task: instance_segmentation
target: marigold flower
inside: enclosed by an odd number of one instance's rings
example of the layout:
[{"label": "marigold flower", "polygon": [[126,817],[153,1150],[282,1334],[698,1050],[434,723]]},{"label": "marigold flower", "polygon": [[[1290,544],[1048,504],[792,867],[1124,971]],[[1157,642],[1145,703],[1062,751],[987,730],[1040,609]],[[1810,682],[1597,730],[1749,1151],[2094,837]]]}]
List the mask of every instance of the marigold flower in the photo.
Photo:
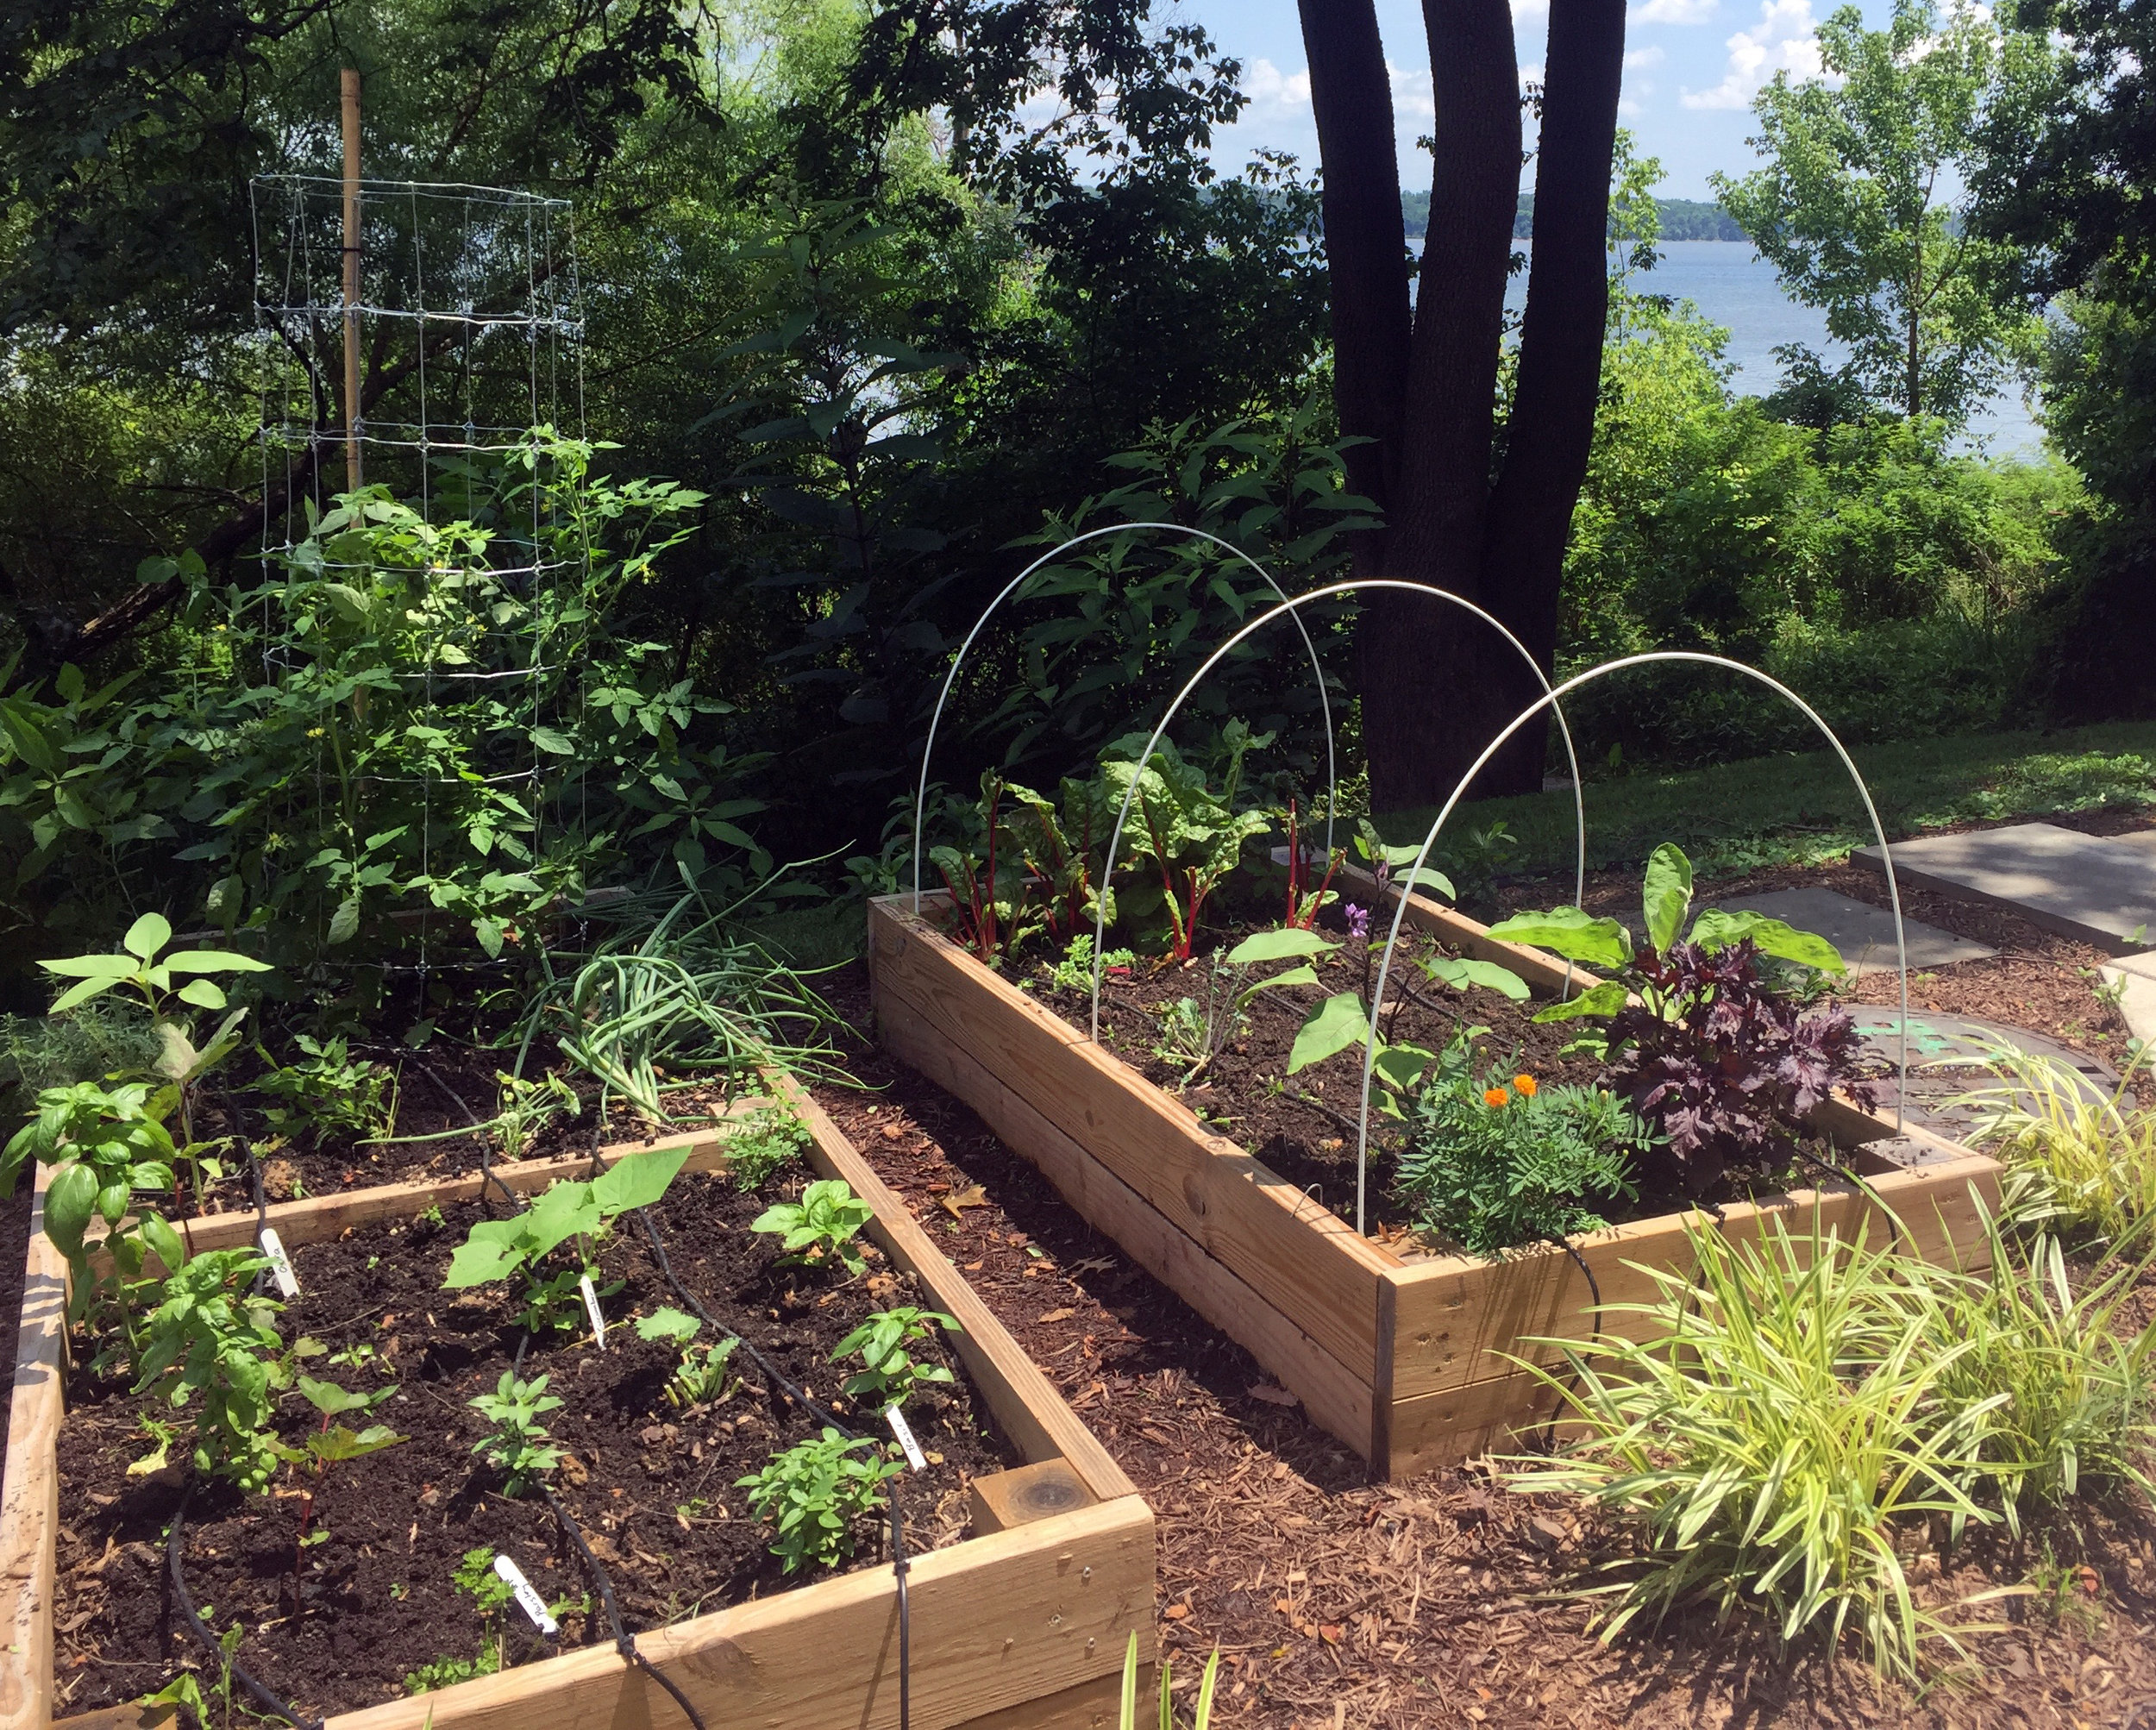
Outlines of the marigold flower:
[{"label": "marigold flower", "polygon": [[1503,1087],[1496,1087],[1486,1090],[1483,1096],[1487,1106],[1494,1108],[1501,1107],[1508,1102],[1510,1095]]},{"label": "marigold flower", "polygon": [[1513,1086],[1523,1097],[1533,1097],[1538,1091],[1539,1084],[1532,1075],[1522,1073],[1513,1079]]}]

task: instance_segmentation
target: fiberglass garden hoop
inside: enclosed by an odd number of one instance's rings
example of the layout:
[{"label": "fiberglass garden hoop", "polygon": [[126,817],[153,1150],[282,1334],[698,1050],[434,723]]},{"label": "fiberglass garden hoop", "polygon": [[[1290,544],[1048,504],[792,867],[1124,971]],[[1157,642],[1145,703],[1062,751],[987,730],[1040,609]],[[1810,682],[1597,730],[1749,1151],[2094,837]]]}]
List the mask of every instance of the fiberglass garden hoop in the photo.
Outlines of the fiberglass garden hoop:
[{"label": "fiberglass garden hoop", "polygon": [[[1289,599],[1241,628],[1214,650],[1173,700],[1150,737],[1120,805],[1104,867],[1101,894],[1096,897],[1096,931],[1094,949],[1090,1037],[1096,1044],[1105,937],[1106,887],[1112,879],[1116,852],[1144,773],[1178,708],[1210,672],[1238,644],[1286,612],[1300,623],[1297,609],[1312,601],[1335,595],[1380,588],[1413,592],[1450,602],[1489,624],[1518,650],[1545,691],[1544,698],[1511,724],[1485,752],[1483,761],[1543,705],[1551,706],[1562,735],[1571,771],[1576,807],[1576,899],[1583,893],[1584,860],[1583,791],[1572,739],[1557,695],[1532,655],[1511,630],[1478,605],[1436,586],[1409,580],[1376,578],[1345,580]],[[1401,883],[1401,906],[1436,836],[1433,830]],[[1366,1066],[1364,1089],[1366,1127],[1369,1073]],[[1327,852],[1330,856],[1331,831],[1328,824]]]},{"label": "fiberglass garden hoop", "polygon": [[1365,1198],[1369,1104],[1380,1009],[1384,1001],[1388,972],[1405,913],[1413,869],[1420,868],[1445,824],[1474,779],[1504,743],[1539,710],[1547,705],[1562,716],[1557,699],[1593,680],[1623,669],[1655,662],[1686,662],[1727,668],[1764,683],[1794,704],[1820,730],[1852,777],[1877,837],[1895,922],[1901,997],[1899,1071],[1894,1127],[1902,1132],[1908,1070],[1908,973],[1902,912],[1887,839],[1869,790],[1847,750],[1821,717],[1794,691],[1764,672],[1726,657],[1692,651],[1655,651],[1625,657],[1597,666],[1550,690],[1515,718],[1470,767],[1438,815],[1419,851],[1398,900],[1372,993],[1358,1119],[1357,1232],[1366,1235]]},{"label": "fiberglass garden hoop", "polygon": [[[1028,565],[990,601],[964,639],[943,683],[923,750],[914,822],[912,913],[919,914],[925,800],[930,762],[940,719],[962,661],[991,615],[1034,573],[1074,547],[1095,538],[1140,530],[1162,530],[1206,542],[1243,561],[1286,603],[1289,598],[1271,574],[1250,555],[1218,536],[1180,523],[1145,521],[1106,526],[1070,538]],[[1337,772],[1330,707],[1322,667],[1313,643],[1298,615],[1295,620],[1316,678],[1326,743],[1328,789],[1326,843],[1329,855],[1337,796]]]}]

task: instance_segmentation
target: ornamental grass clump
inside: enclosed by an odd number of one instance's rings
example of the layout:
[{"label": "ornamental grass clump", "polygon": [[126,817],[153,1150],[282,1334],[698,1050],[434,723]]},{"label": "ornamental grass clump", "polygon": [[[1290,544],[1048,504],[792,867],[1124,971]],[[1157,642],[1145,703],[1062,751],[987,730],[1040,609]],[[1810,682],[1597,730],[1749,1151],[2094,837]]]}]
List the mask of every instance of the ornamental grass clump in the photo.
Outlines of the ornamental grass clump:
[{"label": "ornamental grass clump", "polygon": [[2016,1221],[2118,1243],[2156,1216],[2156,1113],[2137,1107],[2132,1091],[2136,1072],[2148,1059],[2144,1047],[2108,1096],[2063,1058],[2029,1054],[2003,1042],[1989,1042],[1984,1062],[1997,1080],[1952,1102],[1976,1112],[1965,1141],[1996,1155],[2009,1169],[2004,1195],[2008,1212]]},{"label": "ornamental grass clump", "polygon": [[1611,1599],[1602,1638],[1689,1607],[1711,1606],[1720,1620],[1756,1604],[1784,1644],[1813,1632],[1836,1644],[1847,1634],[1883,1673],[1915,1677],[1934,1645],[1963,1655],[1967,1610],[2013,1588],[1941,1603],[1920,1603],[1906,1568],[1939,1535],[1952,1544],[1971,1527],[2002,1524],[2018,1536],[2028,1512],[2128,1482],[2150,1488],[2140,1462],[2153,1439],[2150,1336],[2115,1328],[2140,1269],[2118,1268],[2077,1297],[2054,1241],[2019,1251],[1987,1220],[1994,1269],[1978,1276],[1823,1233],[1816,1214],[1809,1233],[1771,1220],[1763,1241],[1733,1245],[1710,1227],[1687,1228],[1693,1273],[1643,1268],[1659,1289],[1653,1301],[1607,1306],[1635,1338],[1526,1342],[1558,1346],[1562,1364],[1532,1371],[1557,1393],[1567,1439],[1553,1457],[1514,1462],[1513,1489],[1582,1495],[1634,1527],[1635,1551],[1595,1594]]},{"label": "ornamental grass clump", "polygon": [[1852,1633],[1883,1672],[1914,1675],[1922,1646],[1937,1640],[1959,1650],[1956,1633],[1936,1608],[1917,1602],[1903,1561],[1932,1516],[1957,1525],[1992,1520],[1968,1483],[1980,1446],[1985,1408],[1945,1398],[1948,1376],[1974,1348],[1966,1341],[1940,1348],[1911,1312],[1921,1305],[1894,1253],[1813,1232],[1795,1237],[1776,1221],[1762,1243],[1732,1244],[1710,1228],[1687,1229],[1693,1273],[1645,1269],[1659,1289],[1653,1301],[1608,1306],[1640,1338],[1525,1343],[1558,1346],[1564,1367],[1532,1371],[1562,1396],[1564,1421],[1577,1432],[1553,1458],[1518,1463],[1509,1480],[1516,1490],[1577,1494],[1636,1525],[1639,1552],[1617,1582],[1594,1589],[1614,1601],[1602,1624],[1603,1639],[1694,1604],[1711,1604],[1720,1620],[1756,1603],[1785,1644],[1815,1628],[1833,1642]]}]

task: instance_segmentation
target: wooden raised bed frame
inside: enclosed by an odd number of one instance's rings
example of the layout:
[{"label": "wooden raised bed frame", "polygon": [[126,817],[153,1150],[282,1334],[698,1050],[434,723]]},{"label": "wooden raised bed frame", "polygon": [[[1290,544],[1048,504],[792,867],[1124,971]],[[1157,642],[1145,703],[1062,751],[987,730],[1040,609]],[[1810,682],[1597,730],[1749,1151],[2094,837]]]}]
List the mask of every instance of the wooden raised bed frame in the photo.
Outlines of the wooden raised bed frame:
[{"label": "wooden raised bed frame", "polygon": [[[1200,1121],[1188,1106],[951,943],[901,894],[870,902],[868,946],[878,1036],[887,1049],[974,1108],[1004,1142],[1034,1163],[1077,1210],[1251,1354],[1301,1401],[1312,1420],[1365,1457],[1376,1479],[1398,1478],[1483,1453],[1552,1413],[1555,1395],[1503,1357],[1524,1337],[1583,1338],[1591,1290],[1578,1264],[1553,1248],[1491,1263],[1464,1256],[1404,1263]],[[1814,1214],[1847,1239],[1869,1218],[1873,1240],[1896,1228],[1919,1253],[1984,1264],[1977,1195],[1996,1201],[1997,1163],[1913,1127],[1905,1132],[1928,1162],[1916,1169],[1865,1149],[1898,1134],[1889,1121],[1837,1100],[1816,1116],[1872,1192],[1845,1184],[1724,1208],[1720,1228],[1733,1239],[1755,1238],[1770,1215],[1808,1231]],[[1672,1213],[1573,1239],[1608,1304],[1651,1299],[1655,1286],[1637,1265],[1683,1266],[1685,1222],[1710,1216]],[[1407,921],[1474,955],[1502,962],[1545,993],[1562,986],[1567,968],[1545,953],[1489,938],[1486,927],[1421,895],[1409,895]],[[1349,872],[1367,897],[1377,892],[1367,874]],[[923,896],[924,912],[940,912],[946,896]]]},{"label": "wooden raised bed frame", "polygon": [[[807,1158],[819,1175],[843,1178],[876,1210],[868,1235],[964,1328],[956,1344],[980,1396],[1028,1464],[975,1485],[975,1537],[918,1557],[909,1571],[912,1723],[919,1730],[1091,1730],[1114,1723],[1127,1639],[1137,1632],[1148,1670],[1154,1652],[1154,1518],[1134,1486],[828,1117],[785,1077],[768,1078],[812,1132]],[[885,1730],[898,1724],[898,1603],[890,1570],[874,1566],[637,1635],[638,1649],[688,1696],[711,1730]],[[51,1730],[57,1501],[55,1447],[62,1414],[66,1265],[43,1237],[41,1167],[17,1351],[0,1525],[0,1730]],[[605,1643],[451,1688],[333,1717],[325,1730],[687,1730],[679,1707]],[[480,1180],[466,1175],[272,1206],[269,1219],[287,1246],[335,1237],[350,1226],[477,1197]],[[497,1173],[520,1192],[589,1169],[580,1157],[497,1165]],[[196,1249],[250,1244],[254,1216],[241,1212],[190,1222]],[[723,1138],[704,1131],[665,1140],[692,1146],[686,1171],[724,1170]],[[134,1723],[140,1714],[128,1708],[71,1721],[80,1730]],[[603,1157],[643,1151],[633,1144],[604,1150]]]}]

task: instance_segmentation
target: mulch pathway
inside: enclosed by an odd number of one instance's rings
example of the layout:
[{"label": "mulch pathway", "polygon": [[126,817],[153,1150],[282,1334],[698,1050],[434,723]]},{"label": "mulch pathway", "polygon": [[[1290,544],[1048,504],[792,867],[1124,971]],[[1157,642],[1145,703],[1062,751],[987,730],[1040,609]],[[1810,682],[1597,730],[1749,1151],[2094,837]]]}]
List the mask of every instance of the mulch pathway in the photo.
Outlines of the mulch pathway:
[{"label": "mulch pathway", "polygon": [[[1476,1468],[1449,1469],[1397,1485],[1373,1486],[1346,1448],[1309,1424],[1250,1358],[1093,1229],[968,1108],[872,1046],[849,1059],[863,1092],[821,1088],[818,1096],[1131,1475],[1159,1515],[1159,1633],[1185,1702],[1210,1651],[1224,1654],[1218,1722],[1293,1730],[1399,1730],[1434,1724],[1599,1727],[1967,1727],[2156,1726],[2156,1516],[2124,1505],[2089,1510],[1934,1589],[1972,1591],[2036,1570],[2047,1545],[2063,1590],[1986,1607],[1996,1630],[1971,1638],[1977,1662],[1949,1669],[1921,1696],[1878,1680],[1865,1664],[1807,1643],[1783,1655],[1754,1620],[1688,1616],[1603,1646],[1573,1591],[1617,1541],[1564,1501],[1511,1495]],[[2095,953],[2003,914],[1926,895],[1908,899],[1911,914],[1999,947],[1999,959],[1939,970],[1912,993],[1927,1006],[2029,1026],[2117,1060],[2124,1030],[2094,993]],[[1884,898],[1877,877],[1846,868],[1759,873],[1702,891],[1823,883],[1863,899]],[[1637,923],[1637,870],[1598,874],[1588,900]],[[863,1028],[870,1025],[865,976],[856,967],[830,980],[830,1000]],[[1511,906],[1549,905],[1542,885],[1515,885]]]}]

